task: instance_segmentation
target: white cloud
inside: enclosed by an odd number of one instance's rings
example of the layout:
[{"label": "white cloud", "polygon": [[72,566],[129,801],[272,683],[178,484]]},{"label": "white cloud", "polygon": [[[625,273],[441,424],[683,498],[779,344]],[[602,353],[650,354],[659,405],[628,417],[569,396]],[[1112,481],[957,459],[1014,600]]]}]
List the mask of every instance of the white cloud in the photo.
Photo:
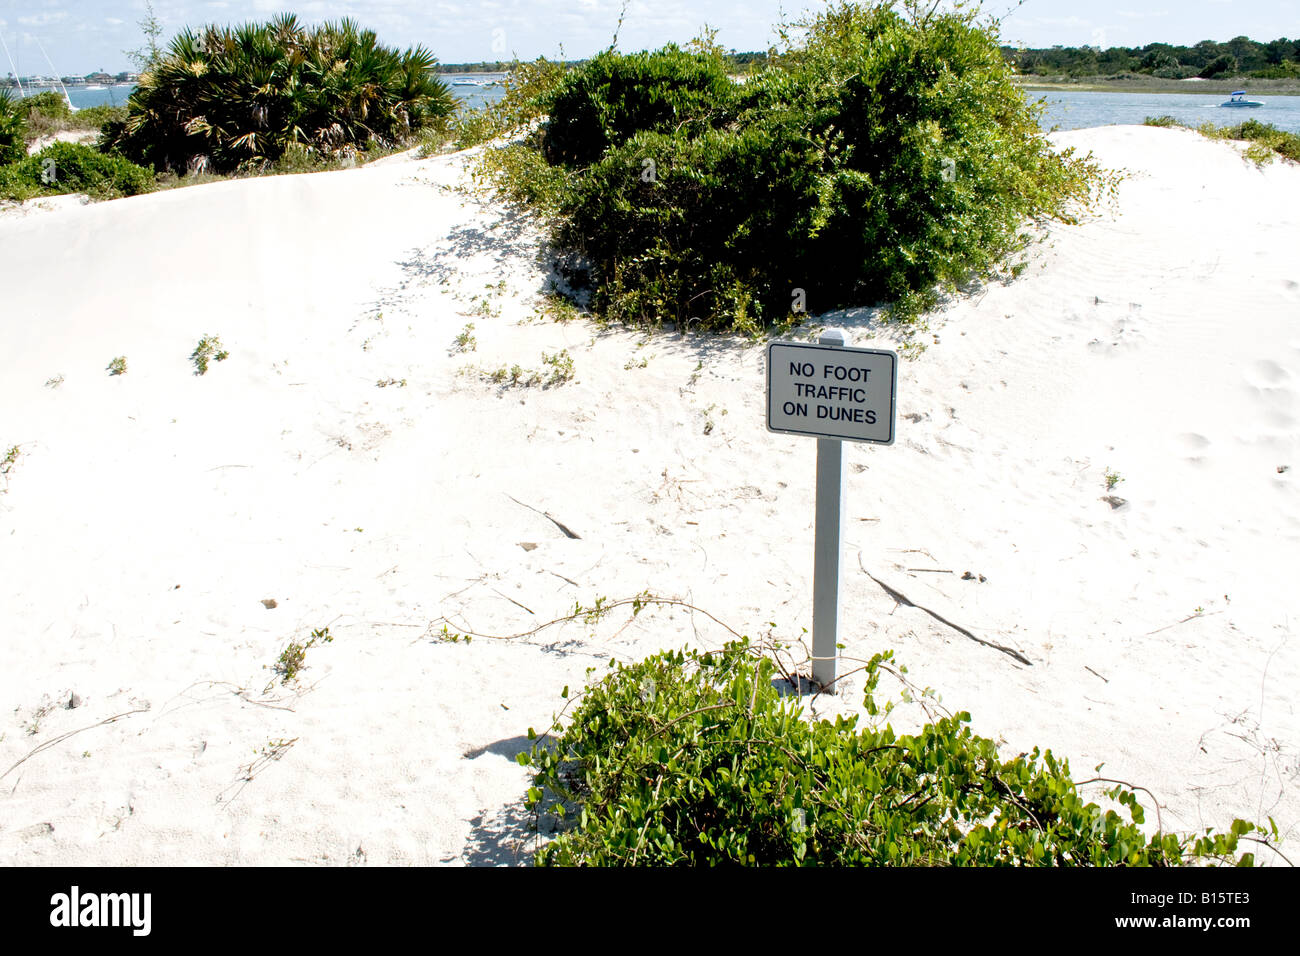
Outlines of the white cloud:
[{"label": "white cloud", "polygon": [[36,15],[26,16],[18,18],[17,22],[23,25],[33,27],[38,27],[45,26],[62,21],[67,19],[69,15],[67,12],[50,12]]}]

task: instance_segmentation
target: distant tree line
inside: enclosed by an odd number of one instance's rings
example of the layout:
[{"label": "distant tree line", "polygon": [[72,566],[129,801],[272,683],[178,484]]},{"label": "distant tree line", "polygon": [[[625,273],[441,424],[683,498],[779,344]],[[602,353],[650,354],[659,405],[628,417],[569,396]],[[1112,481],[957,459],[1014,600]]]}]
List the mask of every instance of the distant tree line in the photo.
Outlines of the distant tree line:
[{"label": "distant tree line", "polygon": [[[440,74],[464,73],[509,73],[516,65],[515,61],[501,61],[497,60],[460,63],[439,63],[435,69]],[[751,65],[761,66],[769,59],[769,52],[742,52],[730,51],[723,54],[724,62],[735,72],[746,72]],[[585,59],[564,61],[552,61],[567,68],[575,68],[589,61]]]},{"label": "distant tree line", "polygon": [[1144,74],[1162,78],[1182,79],[1191,77],[1248,76],[1259,78],[1300,77],[1300,40],[1281,38],[1265,43],[1240,36],[1223,43],[1205,40],[1189,47],[1154,42],[1141,47],[1062,47],[1024,49],[1002,46],[1003,55],[1020,73],[1042,75],[1092,76],[1127,73]]},{"label": "distant tree line", "polygon": [[437,73],[502,73],[509,72],[513,66],[512,61],[478,61],[480,62],[450,64],[438,63],[435,68]]}]

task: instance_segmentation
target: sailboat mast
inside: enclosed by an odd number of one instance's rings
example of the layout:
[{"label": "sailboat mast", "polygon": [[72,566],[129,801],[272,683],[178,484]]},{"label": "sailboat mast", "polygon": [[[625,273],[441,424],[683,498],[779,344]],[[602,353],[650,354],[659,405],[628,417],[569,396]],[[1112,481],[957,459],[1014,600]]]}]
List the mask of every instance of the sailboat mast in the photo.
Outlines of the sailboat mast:
[{"label": "sailboat mast", "polygon": [[37,45],[50,68],[54,77],[58,80],[60,88],[62,89],[64,98],[70,110],[75,112],[77,108],[72,103],[66,87],[63,83],[62,80],[40,41],[39,38],[36,38]]},{"label": "sailboat mast", "polygon": [[20,98],[25,98],[26,94],[22,87],[20,75],[2,35],[0,35],[0,47],[3,47],[4,51],[9,62],[20,93]]}]

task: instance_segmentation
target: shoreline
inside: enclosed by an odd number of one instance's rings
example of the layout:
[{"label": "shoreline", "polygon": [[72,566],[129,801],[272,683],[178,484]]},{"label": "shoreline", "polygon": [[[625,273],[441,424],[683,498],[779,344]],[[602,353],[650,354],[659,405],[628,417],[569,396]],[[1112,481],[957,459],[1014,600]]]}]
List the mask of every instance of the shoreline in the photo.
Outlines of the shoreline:
[{"label": "shoreline", "polygon": [[1227,95],[1238,89],[1245,89],[1261,95],[1282,96],[1300,96],[1300,80],[1253,79],[1191,81],[1154,78],[1139,80],[1131,78],[1090,77],[1077,79],[1032,77],[1021,75],[1015,78],[1015,84],[1026,90],[1076,90],[1084,92],[1147,93],[1164,93],[1198,95]]}]

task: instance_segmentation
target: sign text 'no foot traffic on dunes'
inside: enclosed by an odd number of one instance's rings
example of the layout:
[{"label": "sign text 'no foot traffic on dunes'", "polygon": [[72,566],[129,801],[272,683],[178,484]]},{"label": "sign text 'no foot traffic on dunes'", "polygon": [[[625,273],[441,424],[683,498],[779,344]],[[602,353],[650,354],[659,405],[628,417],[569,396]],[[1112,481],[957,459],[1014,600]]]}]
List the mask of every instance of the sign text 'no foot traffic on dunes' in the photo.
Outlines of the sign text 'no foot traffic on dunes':
[{"label": "sign text 'no foot traffic on dunes'", "polygon": [[888,445],[894,443],[897,369],[897,354],[892,351],[827,345],[772,342],[768,348],[768,430],[777,432]]}]

